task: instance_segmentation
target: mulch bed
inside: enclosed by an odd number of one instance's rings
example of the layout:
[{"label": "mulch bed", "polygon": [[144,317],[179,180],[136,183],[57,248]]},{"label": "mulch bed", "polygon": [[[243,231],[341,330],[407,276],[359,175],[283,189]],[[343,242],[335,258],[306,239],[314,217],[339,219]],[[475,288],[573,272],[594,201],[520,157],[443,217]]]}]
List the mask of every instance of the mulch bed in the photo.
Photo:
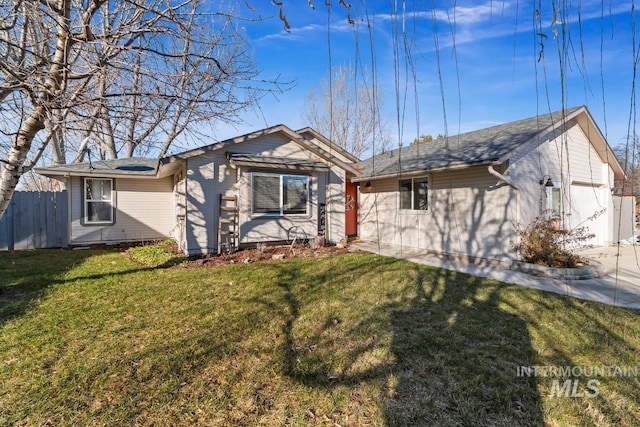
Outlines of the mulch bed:
[{"label": "mulch bed", "polygon": [[259,262],[274,262],[283,259],[324,257],[332,255],[339,255],[355,251],[346,247],[330,246],[324,246],[315,248],[311,248],[306,245],[297,245],[293,247],[287,245],[285,246],[268,246],[262,250],[254,249],[243,249],[227,254],[216,255],[212,254],[192,260],[187,263],[181,265],[186,268],[191,268],[214,267],[233,264],[247,264]]}]

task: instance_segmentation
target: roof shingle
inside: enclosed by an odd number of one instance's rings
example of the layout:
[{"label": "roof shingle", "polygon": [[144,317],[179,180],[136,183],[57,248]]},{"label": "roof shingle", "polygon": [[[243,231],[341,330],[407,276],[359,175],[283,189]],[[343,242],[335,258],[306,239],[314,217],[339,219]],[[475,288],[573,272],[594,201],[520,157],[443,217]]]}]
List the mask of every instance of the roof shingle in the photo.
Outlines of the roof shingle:
[{"label": "roof shingle", "polygon": [[575,107],[567,110],[542,115],[445,138],[440,138],[431,142],[415,144],[376,155],[360,163],[362,173],[358,181],[370,178],[415,172],[449,168],[459,166],[482,164],[489,164],[503,157],[551,126],[559,123],[565,118],[583,107]]}]

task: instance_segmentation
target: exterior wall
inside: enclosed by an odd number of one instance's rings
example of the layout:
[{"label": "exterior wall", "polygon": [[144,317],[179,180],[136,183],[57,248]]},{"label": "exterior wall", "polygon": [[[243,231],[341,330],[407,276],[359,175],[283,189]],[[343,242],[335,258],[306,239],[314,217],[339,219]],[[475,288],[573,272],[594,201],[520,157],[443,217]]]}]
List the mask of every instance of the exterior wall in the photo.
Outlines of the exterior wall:
[{"label": "exterior wall", "polygon": [[489,174],[486,167],[476,167],[463,170],[429,174],[429,211],[398,210],[398,179],[371,181],[371,187],[360,185],[359,228],[361,239],[414,248],[481,258],[508,259],[514,257],[511,243],[514,238],[513,218],[515,214],[517,197],[511,186],[497,185],[497,179]]},{"label": "exterior wall", "polygon": [[615,243],[632,238],[636,235],[636,221],[635,214],[636,198],[633,196],[614,196],[613,201],[612,212],[615,212],[611,219],[612,235]]},{"label": "exterior wall", "polygon": [[173,235],[174,238],[178,244],[179,248],[183,250],[186,248],[186,202],[187,204],[186,195],[186,168],[184,164],[173,176],[174,188],[173,186],[174,194],[175,220],[175,227]]},{"label": "exterior wall", "polygon": [[[241,244],[286,240],[289,228],[297,225],[310,237],[316,236],[318,228],[318,207],[320,203],[326,203],[327,190],[326,186],[328,171],[299,172],[283,169],[265,169],[231,165],[226,159],[226,152],[293,159],[321,161],[321,159],[300,145],[277,133],[242,142],[225,150],[218,150],[187,159],[185,242],[186,251],[192,255],[216,252],[220,194],[231,196],[238,195],[239,221],[239,239]],[[310,196],[311,202],[310,215],[306,217],[251,217],[251,186],[250,173],[253,171],[288,173],[302,173],[311,175]],[[331,199],[327,205],[328,238],[333,241],[337,241],[344,237],[344,188],[345,172],[333,166],[330,179],[330,189]]]},{"label": "exterior wall", "polygon": [[[138,241],[154,240],[171,236],[174,228],[173,193],[172,177],[157,179],[114,178],[113,202],[114,206],[114,223],[105,225],[87,225],[83,223],[83,195],[84,177],[73,177],[70,181],[70,244],[83,244],[109,242]],[[98,175],[91,178],[100,178]]]},{"label": "exterior wall", "polygon": [[184,235],[186,252],[191,255],[210,253],[216,251],[217,237],[217,212],[219,204],[218,193],[225,190],[224,188],[234,181],[233,176],[227,177],[229,171],[224,166],[224,162],[216,151],[188,159],[187,163],[186,184],[185,231]]},{"label": "exterior wall", "polygon": [[[548,195],[544,184],[550,176],[556,187],[562,188],[563,223],[566,228],[587,227],[591,233],[596,233],[595,238],[586,243],[595,244],[605,244],[613,240],[613,229],[611,217],[614,213],[611,189],[613,185],[612,170],[600,157],[581,128],[576,122],[568,123],[566,133],[554,132],[530,143],[527,149],[512,158],[512,163],[509,168],[509,176],[520,190],[522,203],[518,221],[524,227],[539,216],[543,215],[548,208]],[[539,183],[544,178],[545,182]]]},{"label": "exterior wall", "polygon": [[[287,240],[291,227],[296,227],[299,235],[314,238],[318,233],[318,213],[319,203],[325,203],[319,199],[320,189],[324,189],[326,180],[324,172],[301,172],[241,168],[238,188],[239,204],[240,242],[244,244],[263,242],[270,242]],[[310,176],[309,201],[309,215],[265,216],[252,215],[251,210],[251,180],[252,172],[307,174]]]},{"label": "exterior wall", "polygon": [[343,239],[346,241],[345,221],[346,217],[345,207],[346,201],[346,174],[344,170],[333,166],[330,173],[325,173],[328,177],[329,181],[325,191],[327,207],[327,231],[325,236],[328,242],[332,243],[336,243]]}]

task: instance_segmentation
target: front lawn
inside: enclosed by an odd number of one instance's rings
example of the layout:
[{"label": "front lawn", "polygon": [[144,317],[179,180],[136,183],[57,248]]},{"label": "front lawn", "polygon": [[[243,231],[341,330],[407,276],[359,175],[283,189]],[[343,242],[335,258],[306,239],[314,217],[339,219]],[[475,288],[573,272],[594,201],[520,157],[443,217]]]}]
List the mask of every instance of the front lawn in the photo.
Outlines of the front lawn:
[{"label": "front lawn", "polygon": [[[40,250],[0,254],[0,425],[295,425],[559,425],[640,425],[640,373],[640,317],[638,313],[373,255],[353,254],[211,268],[185,268],[170,261],[159,267],[146,266],[117,251]],[[547,372],[547,376],[527,376],[522,366],[537,366],[539,375],[546,369],[570,367],[571,372]]]}]

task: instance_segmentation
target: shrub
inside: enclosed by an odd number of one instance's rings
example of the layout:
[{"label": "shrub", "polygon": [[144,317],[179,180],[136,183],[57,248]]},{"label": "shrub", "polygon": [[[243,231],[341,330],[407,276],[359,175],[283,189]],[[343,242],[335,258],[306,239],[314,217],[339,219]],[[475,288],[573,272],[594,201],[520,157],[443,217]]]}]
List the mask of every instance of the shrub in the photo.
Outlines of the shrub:
[{"label": "shrub", "polygon": [[524,262],[553,267],[575,267],[589,263],[585,259],[575,253],[576,249],[584,245],[586,241],[595,235],[588,233],[586,227],[580,227],[570,230],[561,227],[557,219],[547,219],[538,217],[524,229],[516,225],[516,232],[520,241],[514,246]]}]

